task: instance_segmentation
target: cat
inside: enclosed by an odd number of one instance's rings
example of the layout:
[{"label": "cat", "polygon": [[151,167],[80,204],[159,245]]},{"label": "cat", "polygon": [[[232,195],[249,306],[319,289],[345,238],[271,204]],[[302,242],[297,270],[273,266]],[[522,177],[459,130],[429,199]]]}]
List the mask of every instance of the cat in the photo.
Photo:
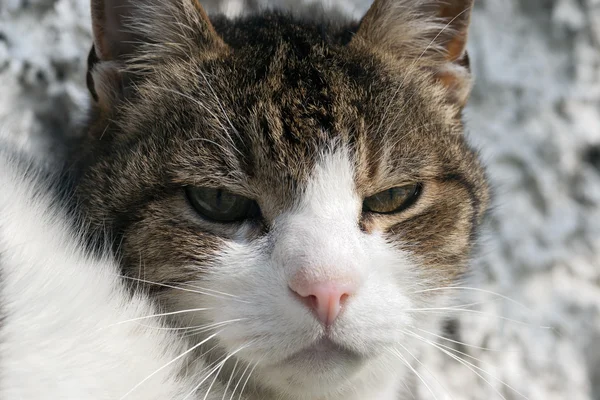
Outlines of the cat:
[{"label": "cat", "polygon": [[[223,398],[308,400],[405,399],[418,350],[425,345],[415,331],[436,332],[444,313],[426,312],[452,303],[446,288],[456,284],[468,269],[468,262],[490,199],[484,168],[465,138],[462,110],[468,100],[472,79],[466,47],[472,0],[376,0],[360,22],[326,15],[292,15],[272,10],[233,19],[207,15],[197,0],[92,0],[93,46],[88,58],[89,117],[80,142],[74,145],[65,167],[74,186],[68,215],[79,215],[85,226],[85,239],[65,233],[66,228],[42,217],[56,213],[47,201],[26,203],[33,192],[15,187],[20,203],[32,205],[32,217],[24,216],[23,229],[51,249],[66,249],[48,263],[65,277],[80,273],[77,296],[69,296],[73,282],[60,280],[49,271],[39,277],[40,294],[49,278],[60,297],[48,293],[44,300],[76,309],[57,318],[68,340],[73,321],[84,320],[81,331],[114,324],[124,329],[92,336],[99,357],[74,358],[72,366],[54,362],[51,352],[45,368],[73,373],[73,395],[48,397],[118,398],[121,393],[142,398]],[[143,381],[158,367],[165,384]],[[107,243],[110,248],[86,252],[89,243]],[[33,320],[23,320],[23,330],[42,330]],[[145,323],[137,330],[122,321],[140,319]],[[25,308],[31,312],[44,306],[39,299]],[[164,322],[148,317],[158,313],[170,318]],[[145,341],[138,346],[135,337],[140,331]],[[103,387],[115,378],[114,390]],[[14,366],[28,361],[13,357]],[[11,348],[26,343],[18,337]],[[7,380],[19,383],[24,374]],[[38,293],[21,293],[30,300]],[[49,262],[40,254],[41,266]]]}]

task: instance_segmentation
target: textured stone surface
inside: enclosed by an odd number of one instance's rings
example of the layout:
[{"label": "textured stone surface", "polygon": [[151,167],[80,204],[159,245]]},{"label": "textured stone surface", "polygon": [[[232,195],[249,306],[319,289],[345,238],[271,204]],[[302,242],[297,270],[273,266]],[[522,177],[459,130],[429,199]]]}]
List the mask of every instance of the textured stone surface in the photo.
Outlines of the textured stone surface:
[{"label": "textured stone surface", "polygon": [[[474,15],[471,46],[473,64],[478,80],[467,114],[471,129],[470,139],[481,148],[496,192],[495,207],[472,278],[464,284],[482,290],[458,290],[471,311],[449,310],[455,316],[453,340],[465,341],[464,346],[423,333],[426,339],[462,352],[451,357],[432,346],[426,354],[417,355],[424,364],[417,369],[426,383],[415,389],[415,397],[426,399],[503,399],[561,400],[600,399],[600,0],[478,0]],[[35,150],[61,155],[55,139],[70,135],[78,123],[77,112],[85,105],[84,64],[90,42],[87,0],[0,0],[0,124],[16,132],[15,141],[30,135],[39,138]],[[346,11],[360,14],[369,4],[339,0],[337,4]],[[244,8],[241,1],[232,0],[221,8],[232,15]],[[496,292],[507,298],[485,292]]]}]

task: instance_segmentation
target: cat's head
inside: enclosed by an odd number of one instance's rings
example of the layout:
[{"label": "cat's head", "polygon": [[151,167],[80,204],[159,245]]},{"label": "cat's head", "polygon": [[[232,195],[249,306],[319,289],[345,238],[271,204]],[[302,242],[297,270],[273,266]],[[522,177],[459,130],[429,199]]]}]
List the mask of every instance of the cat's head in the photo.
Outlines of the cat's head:
[{"label": "cat's head", "polygon": [[210,337],[213,350],[253,369],[259,383],[278,392],[307,397],[349,390],[362,378],[374,381],[371,375],[402,374],[402,357],[409,361],[416,342],[409,332],[428,328],[441,314],[424,310],[439,304],[445,287],[455,284],[465,270],[476,233],[489,200],[483,169],[465,140],[461,114],[472,83],[465,45],[472,0],[377,0],[360,22],[329,21],[321,15],[317,22],[270,12],[233,21],[209,19],[195,0],[92,0],[95,48],[91,51],[88,84],[94,100],[85,140],[77,155],[79,165],[78,199],[91,223],[112,233],[123,260],[124,275],[144,280],[171,311],[197,309],[179,314],[184,325],[203,326],[199,338]]}]

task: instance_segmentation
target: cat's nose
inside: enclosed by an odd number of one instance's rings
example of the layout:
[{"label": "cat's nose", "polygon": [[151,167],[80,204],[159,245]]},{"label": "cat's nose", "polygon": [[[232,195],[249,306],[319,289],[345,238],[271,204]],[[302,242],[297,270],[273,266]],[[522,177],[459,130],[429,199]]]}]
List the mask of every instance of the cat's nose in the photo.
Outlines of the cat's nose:
[{"label": "cat's nose", "polygon": [[343,283],[329,282],[317,283],[311,282],[301,279],[295,279],[290,283],[289,287],[299,298],[306,306],[313,310],[320,321],[326,326],[330,326],[338,317],[345,302],[356,290],[356,285],[349,283]]}]

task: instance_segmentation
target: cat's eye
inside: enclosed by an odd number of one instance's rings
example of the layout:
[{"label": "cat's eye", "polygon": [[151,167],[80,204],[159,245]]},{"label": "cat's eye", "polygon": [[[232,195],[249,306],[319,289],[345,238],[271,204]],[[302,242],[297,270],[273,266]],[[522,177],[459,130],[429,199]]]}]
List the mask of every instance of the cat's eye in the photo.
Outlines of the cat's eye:
[{"label": "cat's eye", "polygon": [[372,196],[365,198],[363,204],[363,211],[381,214],[387,214],[396,213],[404,210],[411,206],[417,199],[421,190],[421,185],[415,183],[389,189],[378,193]]},{"label": "cat's eye", "polygon": [[243,196],[237,195],[226,190],[203,187],[186,187],[186,193],[189,201],[199,214],[208,219],[213,221],[226,223],[242,221],[247,219],[256,218],[259,214],[259,208],[257,203],[253,200]]}]

